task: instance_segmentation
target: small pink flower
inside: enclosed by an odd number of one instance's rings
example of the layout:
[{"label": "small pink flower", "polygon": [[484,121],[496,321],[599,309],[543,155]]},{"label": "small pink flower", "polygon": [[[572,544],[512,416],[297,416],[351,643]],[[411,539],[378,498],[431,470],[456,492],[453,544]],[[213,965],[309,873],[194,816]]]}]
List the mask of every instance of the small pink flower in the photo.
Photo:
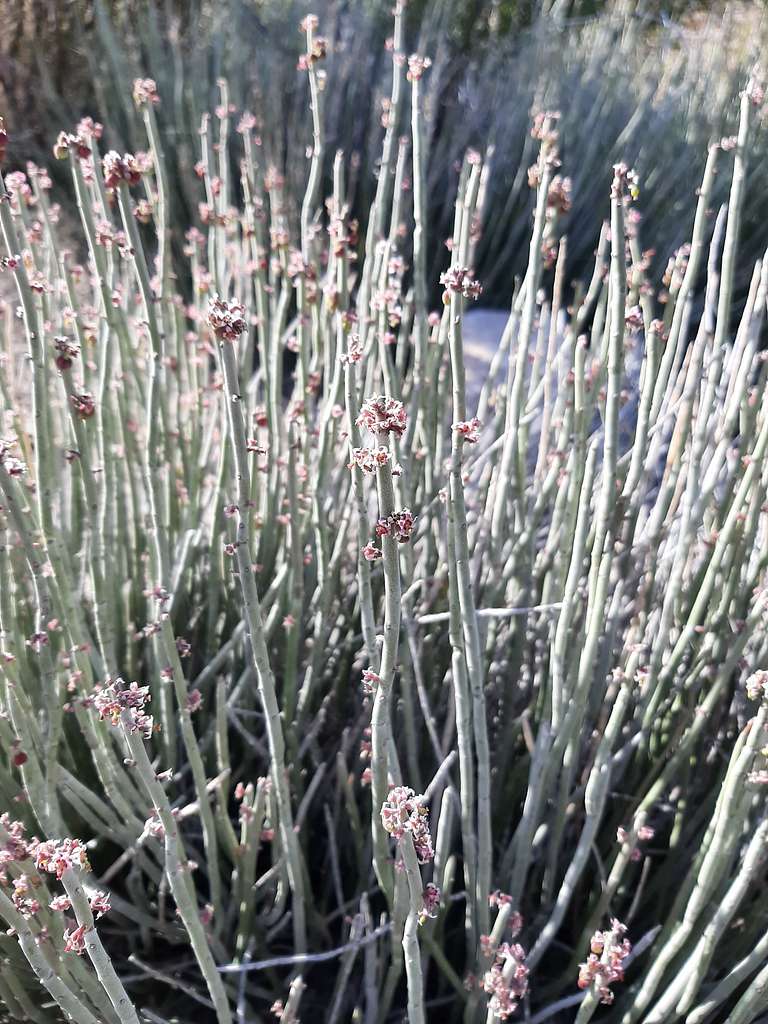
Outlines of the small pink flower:
[{"label": "small pink flower", "polygon": [[198,711],[203,703],[201,691],[196,688],[189,691],[186,700],[186,704],[187,710],[191,713]]},{"label": "small pink flower", "polygon": [[70,929],[65,930],[63,937],[65,941],[64,952],[73,952],[79,955],[83,955],[86,947],[85,943],[86,925],[81,925],[72,931],[68,930]]},{"label": "small pink flower", "polygon": [[101,891],[97,891],[89,896],[89,901],[91,910],[95,918],[99,919],[111,910],[111,906],[108,894]]},{"label": "small pink flower", "polygon": [[436,918],[440,907],[441,893],[440,889],[436,884],[429,882],[425,887],[422,898],[423,904],[423,911],[420,919],[422,923],[427,918]]},{"label": "small pink flower", "polygon": [[372,695],[375,691],[376,687],[381,683],[381,677],[371,670],[369,669],[364,669],[362,675],[362,688],[365,695]]},{"label": "small pink flower", "polygon": [[254,114],[245,110],[239,120],[236,130],[239,133],[244,135],[251,131],[257,127],[257,120]]},{"label": "small pink flower", "polygon": [[431,59],[427,57],[422,57],[416,54],[411,54],[408,59],[408,70],[406,74],[407,80],[412,82],[420,80],[425,72],[431,65]]},{"label": "small pink flower", "polygon": [[363,557],[368,561],[374,561],[382,557],[382,553],[380,549],[375,546],[371,540],[362,549]]},{"label": "small pink flower", "polygon": [[165,834],[165,829],[156,811],[145,822],[142,837],[164,838]]},{"label": "small pink flower", "polygon": [[96,406],[94,397],[88,393],[71,394],[71,402],[78,417],[83,420],[91,418],[95,412]]}]

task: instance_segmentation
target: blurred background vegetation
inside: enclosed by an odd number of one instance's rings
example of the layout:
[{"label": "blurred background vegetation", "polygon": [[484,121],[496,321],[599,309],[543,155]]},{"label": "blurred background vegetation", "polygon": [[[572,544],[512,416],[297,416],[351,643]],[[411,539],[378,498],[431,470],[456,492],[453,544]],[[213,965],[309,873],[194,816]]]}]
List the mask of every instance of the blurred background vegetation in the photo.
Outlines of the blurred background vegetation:
[{"label": "blurred background vegetation", "polygon": [[[409,0],[407,49],[431,56],[434,64],[428,76],[430,220],[437,239],[448,235],[457,161],[469,145],[493,152],[483,238],[476,257],[488,300],[509,290],[509,279],[525,264],[531,200],[526,174],[534,154],[529,132],[532,111],[560,109],[562,172],[573,179],[573,206],[567,227],[570,271],[576,275],[591,257],[601,216],[607,212],[609,163],[620,158],[635,166],[641,178],[640,210],[657,245],[658,277],[671,252],[689,236],[695,196],[709,140],[732,132],[740,87],[766,39],[763,3],[704,4],[666,0]],[[131,150],[145,148],[144,134],[131,102],[131,81],[137,74],[156,78],[162,99],[159,115],[168,159],[177,183],[177,223],[194,224],[201,189],[192,169],[198,157],[200,117],[219,102],[217,80],[226,76],[233,105],[256,113],[262,133],[262,165],[274,164],[298,185],[305,180],[309,134],[306,77],[295,68],[302,41],[297,25],[308,9],[317,13],[330,44],[326,95],[327,171],[338,147],[354,158],[358,176],[349,185],[356,206],[366,208],[374,186],[380,144],[382,103],[390,92],[391,58],[384,45],[391,28],[391,0],[114,0],[0,0],[0,108],[12,136],[8,154],[11,165],[22,167],[27,159],[50,164],[50,146],[57,133],[88,113],[105,124],[105,146]],[[744,264],[759,254],[749,226],[768,217],[768,197],[755,176],[768,155],[764,132],[751,165],[754,184],[747,199]],[[432,281],[447,254],[433,243]]]}]

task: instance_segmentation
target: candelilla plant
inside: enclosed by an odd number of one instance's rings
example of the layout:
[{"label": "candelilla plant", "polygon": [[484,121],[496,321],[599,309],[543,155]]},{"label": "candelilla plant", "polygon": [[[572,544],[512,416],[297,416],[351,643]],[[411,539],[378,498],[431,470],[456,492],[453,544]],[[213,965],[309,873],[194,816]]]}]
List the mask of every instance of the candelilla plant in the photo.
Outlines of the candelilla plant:
[{"label": "candelilla plant", "polygon": [[[474,266],[493,155],[468,152],[459,172],[454,224],[440,280],[429,281],[427,255],[444,244],[430,233],[425,173],[427,55],[408,55],[402,0],[397,0],[380,167],[370,209],[358,209],[346,154],[328,157],[324,125],[326,41],[314,16],[302,22],[311,111],[306,192],[290,197],[280,169],[263,164],[257,117],[233,109],[226,90],[200,129],[198,221],[177,224],[154,110],[164,100],[151,79],[138,79],[132,94],[146,131],[146,151],[130,154],[102,145],[110,131],[88,117],[59,136],[52,151],[71,174],[71,195],[58,207],[45,168],[12,169],[13,144],[0,125],[1,347],[0,535],[0,996],[7,1020],[114,1024],[260,1021],[493,1021],[751,1022],[767,1013],[768,667],[768,363],[760,346],[768,299],[768,255],[755,264],[744,296],[738,271],[747,166],[764,107],[759,71],[746,81],[735,136],[712,142],[681,246],[663,266],[642,239],[642,192],[629,166],[605,167],[605,220],[589,281],[571,281],[568,270],[570,184],[560,163],[556,112],[536,115],[528,272],[509,286],[509,321],[483,380],[472,380],[464,363],[467,309],[483,294]],[[712,208],[715,176],[731,181],[727,207]]]}]

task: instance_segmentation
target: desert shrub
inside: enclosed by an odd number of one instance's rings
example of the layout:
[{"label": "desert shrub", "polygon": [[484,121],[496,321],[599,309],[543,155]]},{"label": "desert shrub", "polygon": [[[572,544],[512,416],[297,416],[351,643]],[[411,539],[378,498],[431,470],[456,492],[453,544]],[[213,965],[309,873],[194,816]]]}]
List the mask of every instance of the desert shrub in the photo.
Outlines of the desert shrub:
[{"label": "desert shrub", "polygon": [[[197,140],[195,222],[180,220],[173,196],[183,188],[157,123],[167,100],[152,79],[137,79],[131,92],[143,130],[136,153],[104,149],[101,125],[87,119],[58,135],[53,153],[67,170],[81,240],[64,242],[47,170],[5,171],[0,182],[3,282],[17,292],[3,307],[0,595],[0,919],[0,997],[11,1020],[143,1021],[352,1020],[530,1020],[755,1021],[765,1010],[766,592],[768,384],[760,342],[768,294],[768,262],[754,262],[742,312],[734,307],[764,102],[759,72],[742,81],[736,134],[705,144],[702,178],[688,181],[682,245],[662,270],[647,253],[654,189],[621,162],[598,176],[610,222],[581,227],[561,165],[568,114],[540,109],[533,120],[527,178],[536,208],[524,240],[528,259],[476,407],[467,407],[463,315],[482,292],[481,253],[496,225],[488,199],[498,162],[468,149],[458,169],[447,262],[429,210],[427,83],[438,68],[406,53],[402,9],[397,8],[389,114],[370,211],[358,222],[349,160],[328,151],[325,40],[313,18],[305,20],[301,62],[313,105],[309,167],[276,168],[255,115],[233,108],[225,81]],[[589,275],[571,290],[571,250],[587,230],[599,235]]]}]

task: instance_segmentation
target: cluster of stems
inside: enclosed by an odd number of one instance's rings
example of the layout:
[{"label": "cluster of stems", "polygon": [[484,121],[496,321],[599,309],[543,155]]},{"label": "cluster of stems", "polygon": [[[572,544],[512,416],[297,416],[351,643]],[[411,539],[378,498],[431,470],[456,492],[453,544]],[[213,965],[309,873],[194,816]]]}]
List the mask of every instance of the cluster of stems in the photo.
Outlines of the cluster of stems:
[{"label": "cluster of stems", "polygon": [[[404,3],[397,3],[381,160],[370,209],[358,210],[345,153],[326,159],[324,40],[314,16],[301,23],[312,125],[305,192],[297,197],[264,158],[254,116],[243,112],[233,136],[227,84],[200,131],[198,223],[174,224],[151,80],[133,90],[147,135],[145,154],[103,153],[100,126],[85,120],[55,146],[71,172],[73,202],[58,211],[42,168],[1,172],[0,343],[0,812],[0,998],[13,1021],[65,1018],[84,1024],[203,1019],[226,1024],[275,1016],[382,1024],[404,1010],[412,1024],[438,1019],[491,1024],[520,1011],[541,1022],[569,1010],[584,1024],[610,999],[622,1024],[756,1020],[768,1008],[765,870],[768,696],[759,672],[768,666],[768,364],[759,348],[768,300],[768,255],[756,263],[741,298],[739,249],[748,162],[763,92],[753,77],[742,94],[737,135],[710,145],[688,240],[663,267],[641,244],[641,202],[632,170],[618,163],[604,180],[607,212],[588,283],[572,282],[555,113],[536,117],[528,270],[513,286],[504,334],[481,380],[464,365],[470,306],[483,290],[474,270],[492,161],[470,150],[459,171],[449,254],[440,282],[427,279],[431,234],[426,180],[428,61],[406,53]],[[87,840],[92,877],[66,864],[55,884],[35,867],[36,838],[70,850],[67,840]],[[419,827],[381,815],[394,791]],[[711,209],[715,175],[731,176],[727,207]],[[110,914],[96,921],[90,890],[110,891]],[[601,932],[604,948],[588,962],[591,935]]]}]

